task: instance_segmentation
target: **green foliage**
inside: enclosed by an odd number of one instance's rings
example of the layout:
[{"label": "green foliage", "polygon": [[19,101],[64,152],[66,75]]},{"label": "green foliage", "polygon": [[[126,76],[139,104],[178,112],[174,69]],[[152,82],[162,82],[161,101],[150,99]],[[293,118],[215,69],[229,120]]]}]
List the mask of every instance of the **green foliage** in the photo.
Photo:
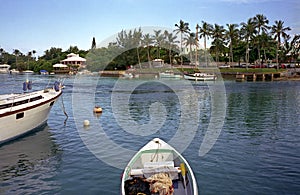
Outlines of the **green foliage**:
[{"label": "green foliage", "polygon": [[[37,72],[42,69],[51,72],[55,64],[66,58],[68,53],[75,53],[87,59],[87,67],[90,71],[111,70],[123,70],[132,65],[136,65],[141,68],[151,68],[151,61],[157,58],[163,59],[165,63],[174,64],[187,64],[197,62],[202,66],[211,60],[212,56],[215,61],[228,62],[247,62],[251,63],[258,62],[264,62],[272,60],[277,62],[288,61],[295,61],[299,58],[300,42],[300,35],[290,37],[286,32],[292,29],[284,26],[284,21],[275,21],[275,24],[269,26],[269,21],[263,14],[258,14],[239,25],[235,24],[226,24],[225,28],[221,25],[216,24],[212,25],[202,21],[202,26],[196,25],[196,33],[192,32],[189,27],[189,23],[180,20],[175,26],[174,34],[167,31],[155,30],[151,33],[143,34],[141,28],[127,31],[123,30],[119,32],[115,40],[106,47],[96,48],[95,36],[92,40],[92,46],[90,50],[81,50],[76,46],[70,46],[65,52],[60,48],[52,47],[44,52],[44,55],[40,56],[38,60],[35,60],[35,50],[29,51],[26,55],[16,48],[11,55],[0,47],[0,63],[6,63],[19,70],[24,70],[29,69]],[[199,39],[203,39],[204,43],[204,50],[199,49]],[[211,47],[207,50],[206,41],[210,39]],[[183,52],[182,45],[189,47],[188,52]],[[180,35],[179,42],[175,33]],[[211,56],[207,55],[208,50]],[[198,48],[196,52],[195,48]]]}]

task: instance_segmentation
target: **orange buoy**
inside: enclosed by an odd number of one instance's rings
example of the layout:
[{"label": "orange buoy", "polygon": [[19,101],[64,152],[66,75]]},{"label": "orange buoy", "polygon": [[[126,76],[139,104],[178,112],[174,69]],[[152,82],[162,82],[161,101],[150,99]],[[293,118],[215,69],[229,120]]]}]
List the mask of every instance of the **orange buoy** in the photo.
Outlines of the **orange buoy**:
[{"label": "orange buoy", "polygon": [[96,113],[102,113],[102,108],[98,106],[95,106],[93,112]]}]

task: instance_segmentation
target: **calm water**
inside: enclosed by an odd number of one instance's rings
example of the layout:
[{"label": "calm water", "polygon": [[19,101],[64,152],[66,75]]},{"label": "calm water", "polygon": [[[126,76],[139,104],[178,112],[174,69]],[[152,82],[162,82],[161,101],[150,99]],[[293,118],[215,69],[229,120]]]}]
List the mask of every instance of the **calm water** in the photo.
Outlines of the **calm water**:
[{"label": "calm water", "polygon": [[[132,152],[137,150],[153,137],[160,137],[167,141],[172,140],[179,126],[184,122],[182,134],[192,136],[192,141],[187,147],[183,154],[190,163],[197,179],[200,194],[296,194],[300,192],[300,86],[300,82],[265,82],[247,83],[225,82],[227,102],[224,125],[220,134],[212,149],[205,156],[199,156],[199,148],[207,131],[211,116],[211,100],[208,86],[202,83],[193,83],[192,87],[196,92],[198,101],[196,105],[190,100],[195,98],[186,93],[187,86],[181,81],[171,81],[168,86],[160,82],[146,80],[142,82],[133,80],[121,80],[109,78],[84,77],[79,79],[74,77],[69,77],[64,80],[65,85],[64,94],[52,109],[47,124],[32,134],[0,147],[0,194],[119,194],[120,178],[122,170],[116,167],[126,164]],[[22,92],[22,82],[28,77],[24,75],[13,76],[0,75],[1,87],[0,93]],[[33,87],[37,89],[42,88],[55,81],[58,77],[29,76],[34,83]],[[100,105],[104,111],[101,116],[93,116],[92,109],[95,104]],[[125,129],[132,126],[132,120],[139,127],[156,128],[158,131],[144,131],[133,128]],[[127,106],[123,108],[121,104],[114,104],[127,97],[129,98]],[[91,121],[91,126],[84,129],[82,122],[85,118]],[[187,104],[188,114],[184,115],[179,103]],[[118,82],[126,83],[125,87],[115,88]],[[190,140],[183,138],[178,145],[183,145]],[[119,116],[115,110],[125,110]],[[132,91],[128,88],[139,85]],[[63,108],[65,108],[68,118],[64,115]],[[105,141],[110,140],[110,145]],[[128,155],[123,153],[128,150]],[[115,144],[120,147],[116,149]]]}]

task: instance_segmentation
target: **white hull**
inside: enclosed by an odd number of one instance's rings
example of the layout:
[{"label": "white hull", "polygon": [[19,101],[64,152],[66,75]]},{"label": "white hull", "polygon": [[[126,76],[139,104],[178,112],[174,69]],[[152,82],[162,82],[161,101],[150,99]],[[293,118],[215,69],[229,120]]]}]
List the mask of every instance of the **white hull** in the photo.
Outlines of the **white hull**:
[{"label": "white hull", "polygon": [[182,75],[171,73],[165,72],[161,72],[163,73],[159,73],[159,77],[162,78],[179,79],[183,78],[182,77]]},{"label": "white hull", "polygon": [[[147,180],[147,182],[153,178],[160,174],[167,174],[169,181],[171,181],[172,190],[174,195],[198,195],[198,190],[196,180],[192,170],[188,163],[180,153],[179,153],[172,147],[165,142],[158,138],[152,140],[135,154],[130,161],[126,167],[122,176],[121,187],[121,194],[126,195],[126,184],[130,183],[133,179],[137,179],[142,178],[143,181]],[[182,163],[184,166],[186,171],[186,175],[182,168]],[[151,183],[150,185],[153,191]]]},{"label": "white hull", "polygon": [[[16,138],[40,126],[46,122],[48,118],[49,113],[54,103],[62,93],[60,89],[57,93],[54,89],[48,89],[46,93],[44,90],[25,94],[21,94],[1,95],[0,98],[0,115],[0,144]],[[4,106],[9,104],[12,102],[23,102],[27,99],[32,99],[38,97],[42,97],[40,99],[18,105],[12,106],[14,107],[3,108]]]},{"label": "white hull", "polygon": [[1,64],[0,67],[0,74],[8,74],[9,72],[10,65],[5,64]]},{"label": "white hull", "polygon": [[195,73],[193,74],[186,74],[184,75],[184,79],[188,80],[199,81],[212,81],[216,80],[217,76],[216,78],[216,75],[212,74],[200,73]]}]

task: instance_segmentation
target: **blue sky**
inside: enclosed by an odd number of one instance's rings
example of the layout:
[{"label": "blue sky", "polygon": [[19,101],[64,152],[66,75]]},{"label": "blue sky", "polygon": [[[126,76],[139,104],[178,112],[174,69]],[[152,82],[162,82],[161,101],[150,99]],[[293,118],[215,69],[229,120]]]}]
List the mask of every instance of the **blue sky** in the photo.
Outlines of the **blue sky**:
[{"label": "blue sky", "polygon": [[99,43],[109,37],[119,32],[123,29],[129,29],[147,26],[154,26],[172,28],[181,19],[189,23],[192,31],[195,31],[196,24],[205,21],[212,24],[216,23],[224,26],[228,23],[237,23],[246,22],[248,18],[255,16],[257,14],[263,14],[270,20],[270,24],[273,24],[275,20],[283,20],[286,26],[292,27],[293,31],[289,34],[296,34],[300,33],[300,0],[108,0],[104,1],[98,0],[0,0],[0,16],[1,20],[0,25],[0,47],[9,52],[18,49],[23,53],[33,50],[37,51],[38,55],[43,55],[43,52],[51,47],[58,47],[64,50],[68,49],[72,45],[86,50],[91,47],[92,37],[96,37],[96,42]]}]

